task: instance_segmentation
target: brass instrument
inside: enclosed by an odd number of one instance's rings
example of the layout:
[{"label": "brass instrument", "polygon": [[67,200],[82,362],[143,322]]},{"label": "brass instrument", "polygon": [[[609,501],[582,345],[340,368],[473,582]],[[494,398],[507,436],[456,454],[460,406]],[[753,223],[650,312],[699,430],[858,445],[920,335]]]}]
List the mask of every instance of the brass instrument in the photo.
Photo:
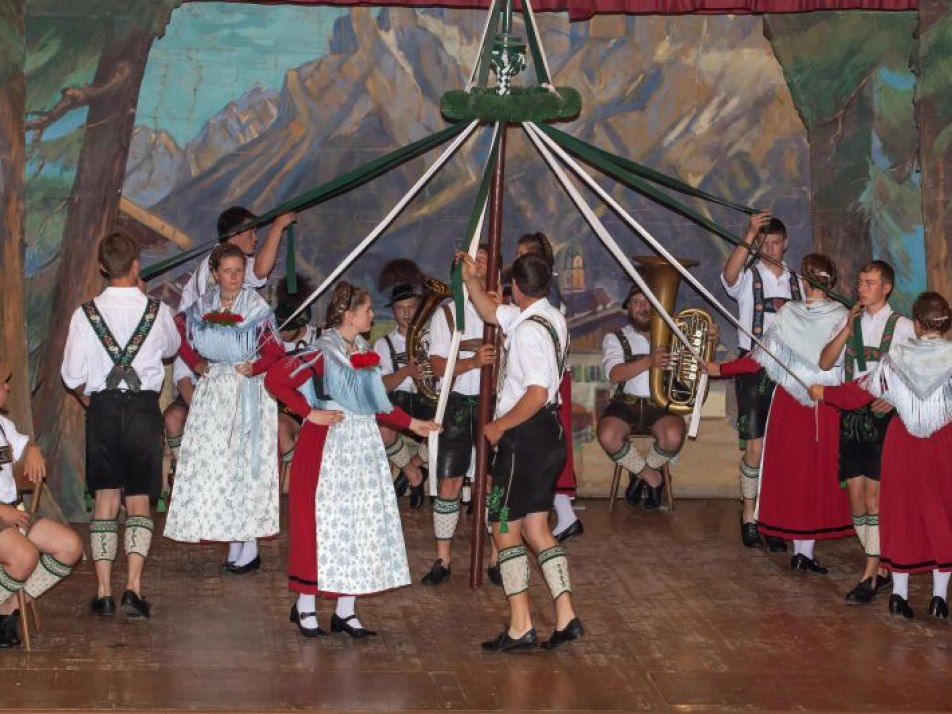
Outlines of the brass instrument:
[{"label": "brass instrument", "polygon": [[414,360],[420,367],[423,373],[422,379],[413,379],[417,392],[433,402],[437,401],[439,394],[437,383],[442,375],[435,375],[429,357],[429,334],[431,317],[440,304],[453,294],[448,285],[437,279],[426,277],[423,281],[424,294],[417,309],[410,321],[406,336],[406,353],[408,361]]},{"label": "brass instrument", "polygon": [[[650,396],[655,404],[675,414],[689,414],[694,410],[701,372],[699,364],[657,312],[653,310],[650,322],[649,338],[651,351],[667,347],[671,356],[671,365],[666,369],[651,368],[649,372]],[[668,261],[658,256],[636,257],[648,285],[666,311],[671,314],[675,307],[680,275]],[[713,319],[709,313],[701,309],[688,308],[672,316],[675,323],[705,361],[711,361],[717,344],[707,338],[713,327]],[[687,268],[697,265],[697,260],[679,259],[680,263]]]}]

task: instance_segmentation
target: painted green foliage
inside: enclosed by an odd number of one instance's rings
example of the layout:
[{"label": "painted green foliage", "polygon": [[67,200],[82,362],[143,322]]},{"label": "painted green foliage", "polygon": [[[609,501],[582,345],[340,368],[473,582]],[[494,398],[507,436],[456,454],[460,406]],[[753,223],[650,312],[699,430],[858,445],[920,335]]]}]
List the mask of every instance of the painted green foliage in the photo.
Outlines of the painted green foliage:
[{"label": "painted green foliage", "polygon": [[[920,65],[929,69],[919,79],[916,91],[919,99],[931,101],[940,116],[952,116],[952,10],[930,25],[919,39]],[[941,132],[934,145],[929,148],[933,155],[940,155],[948,151],[952,141],[952,123]]]}]

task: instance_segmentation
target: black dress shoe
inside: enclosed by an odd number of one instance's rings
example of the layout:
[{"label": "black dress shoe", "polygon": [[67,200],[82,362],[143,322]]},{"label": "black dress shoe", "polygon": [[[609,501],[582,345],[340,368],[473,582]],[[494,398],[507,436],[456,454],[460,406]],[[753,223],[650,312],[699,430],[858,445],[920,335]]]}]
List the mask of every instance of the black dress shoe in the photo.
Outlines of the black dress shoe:
[{"label": "black dress shoe", "polygon": [[887,586],[891,586],[893,579],[891,573],[887,573],[886,575],[881,575],[877,574],[875,581],[875,588],[877,591],[882,588]]},{"label": "black dress shoe", "polygon": [[929,609],[929,614],[936,618],[949,619],[949,607],[947,601],[943,598],[939,596],[934,596],[930,602]]},{"label": "black dress shoe", "polygon": [[141,596],[130,590],[126,590],[121,597],[120,608],[127,617],[132,618],[150,618],[151,605]]},{"label": "black dress shoe", "polygon": [[362,627],[355,627],[347,623],[351,620],[356,619],[356,615],[352,615],[346,618],[340,619],[336,613],[332,616],[331,623],[331,632],[338,633],[344,632],[354,639],[362,639],[376,636],[377,632],[366,629]]},{"label": "black dress shoe", "polygon": [[554,536],[557,542],[561,543],[573,537],[582,535],[584,532],[584,528],[582,522],[578,519]]},{"label": "black dress shoe", "polygon": [[542,649],[549,650],[553,650],[567,643],[579,640],[582,636],[584,631],[580,620],[576,617],[571,620],[562,630],[555,630],[549,640],[541,644]]},{"label": "black dress shoe", "polygon": [[254,570],[260,569],[261,565],[261,560],[260,555],[256,555],[254,559],[244,565],[231,564],[230,566],[226,565],[225,568],[226,572],[236,575],[241,575],[246,574]]},{"label": "black dress shoe", "polygon": [[411,486],[410,488],[409,507],[413,510],[421,509],[425,503],[425,497],[424,482],[422,482],[417,486]]},{"label": "black dress shoe", "polygon": [[656,487],[651,487],[646,485],[645,490],[646,494],[643,506],[645,510],[656,510],[661,508],[663,504],[664,485],[663,483]]},{"label": "black dress shoe", "polygon": [[8,642],[7,647],[19,646],[21,642],[19,634],[19,621],[20,613],[18,609],[5,616],[0,616],[0,641]]},{"label": "black dress shoe", "polygon": [[792,557],[790,567],[794,570],[799,570],[812,572],[824,575],[828,573],[828,569],[820,565],[816,559],[809,558],[802,554],[797,554]]},{"label": "black dress shoe", "polygon": [[763,544],[755,522],[745,522],[741,521],[741,533],[743,545],[749,548],[754,548],[759,547]]},{"label": "black dress shoe", "polygon": [[866,604],[871,602],[876,593],[872,577],[859,582],[856,586],[847,593],[845,597],[846,602],[856,604]]},{"label": "black dress shoe", "polygon": [[538,644],[537,631],[533,628],[517,639],[510,637],[507,630],[505,630],[492,640],[486,641],[481,644],[481,649],[486,652],[514,652],[535,649]]},{"label": "black dress shoe", "polygon": [[0,615],[0,649],[6,649],[14,647],[20,644],[19,637],[13,638],[7,632],[8,627],[7,627],[6,623],[10,616]]},{"label": "black dress shoe", "polygon": [[775,536],[765,536],[764,538],[765,544],[769,552],[777,553],[780,552],[787,552],[788,550],[786,542],[782,538]]},{"label": "black dress shoe", "polygon": [[899,615],[906,619],[911,619],[914,617],[914,613],[909,605],[907,600],[895,593],[890,596],[888,603],[889,612],[894,615]]},{"label": "black dress shoe", "polygon": [[309,617],[316,617],[316,613],[299,613],[297,607],[296,601],[292,606],[290,614],[290,622],[296,624],[301,634],[306,638],[314,638],[324,636],[328,633],[318,626],[314,628],[305,627],[301,622],[302,619]]},{"label": "black dress shoe", "polygon": [[630,479],[624,495],[626,501],[630,506],[635,506],[641,501],[642,495],[646,485],[644,481],[633,474],[630,474]]},{"label": "black dress shoe", "polygon": [[435,586],[441,584],[451,576],[451,569],[444,566],[442,559],[437,559],[434,563],[430,570],[421,580],[422,585]]},{"label": "black dress shoe", "polygon": [[405,474],[401,471],[393,481],[393,485],[396,497],[399,498],[403,497],[406,493],[409,486],[409,480]]},{"label": "black dress shoe", "polygon": [[90,600],[90,610],[95,614],[101,616],[115,616],[116,608],[115,602],[112,596],[106,596],[102,597],[95,597]]},{"label": "black dress shoe", "polygon": [[503,583],[500,567],[498,565],[490,565],[487,569],[487,575],[489,580],[493,585],[502,587]]}]

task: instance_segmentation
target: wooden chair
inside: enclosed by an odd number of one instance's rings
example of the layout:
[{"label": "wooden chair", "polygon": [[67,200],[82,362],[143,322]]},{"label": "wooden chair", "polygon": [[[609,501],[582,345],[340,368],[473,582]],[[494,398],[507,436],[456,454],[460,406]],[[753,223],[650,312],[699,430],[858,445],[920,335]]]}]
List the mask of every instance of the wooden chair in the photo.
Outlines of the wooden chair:
[{"label": "wooden chair", "polygon": [[[666,464],[660,469],[665,489],[665,497],[668,511],[673,511],[675,508],[674,496],[672,486],[672,478],[669,464]],[[609,497],[609,513],[613,512],[615,502],[620,485],[622,474],[627,471],[621,466],[615,463]],[[638,448],[638,440],[653,440],[653,435],[649,433],[633,433],[629,435],[629,442],[633,448]]]},{"label": "wooden chair", "polygon": [[[31,651],[31,627],[29,622],[31,615],[33,620],[33,630],[38,633],[42,629],[36,602],[32,600],[28,601],[25,591],[21,588],[17,593],[18,606],[20,613],[19,623],[21,632],[20,636],[26,651]],[[22,459],[14,466],[14,473],[18,492],[21,498],[26,495],[30,496],[28,511],[32,516],[37,513],[45,484],[42,480],[35,484],[27,479],[23,470],[23,463]]]}]

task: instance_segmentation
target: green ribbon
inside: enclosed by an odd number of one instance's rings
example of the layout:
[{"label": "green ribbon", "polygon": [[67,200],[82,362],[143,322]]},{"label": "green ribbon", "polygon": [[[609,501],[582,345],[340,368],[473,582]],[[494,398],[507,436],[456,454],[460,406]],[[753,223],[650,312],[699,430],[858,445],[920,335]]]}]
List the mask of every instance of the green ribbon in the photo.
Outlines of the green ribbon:
[{"label": "green ribbon", "polygon": [[534,22],[527,3],[523,2],[521,10],[527,34],[527,40],[533,59],[533,63],[537,80],[539,84],[551,84],[551,79],[547,73],[540,48],[541,44],[539,40],[537,27]]},{"label": "green ribbon", "polygon": [[286,273],[286,282],[288,295],[294,295],[298,292],[296,271],[295,250],[295,239],[294,224],[292,223],[285,229],[286,237],[286,259],[285,263]]}]

